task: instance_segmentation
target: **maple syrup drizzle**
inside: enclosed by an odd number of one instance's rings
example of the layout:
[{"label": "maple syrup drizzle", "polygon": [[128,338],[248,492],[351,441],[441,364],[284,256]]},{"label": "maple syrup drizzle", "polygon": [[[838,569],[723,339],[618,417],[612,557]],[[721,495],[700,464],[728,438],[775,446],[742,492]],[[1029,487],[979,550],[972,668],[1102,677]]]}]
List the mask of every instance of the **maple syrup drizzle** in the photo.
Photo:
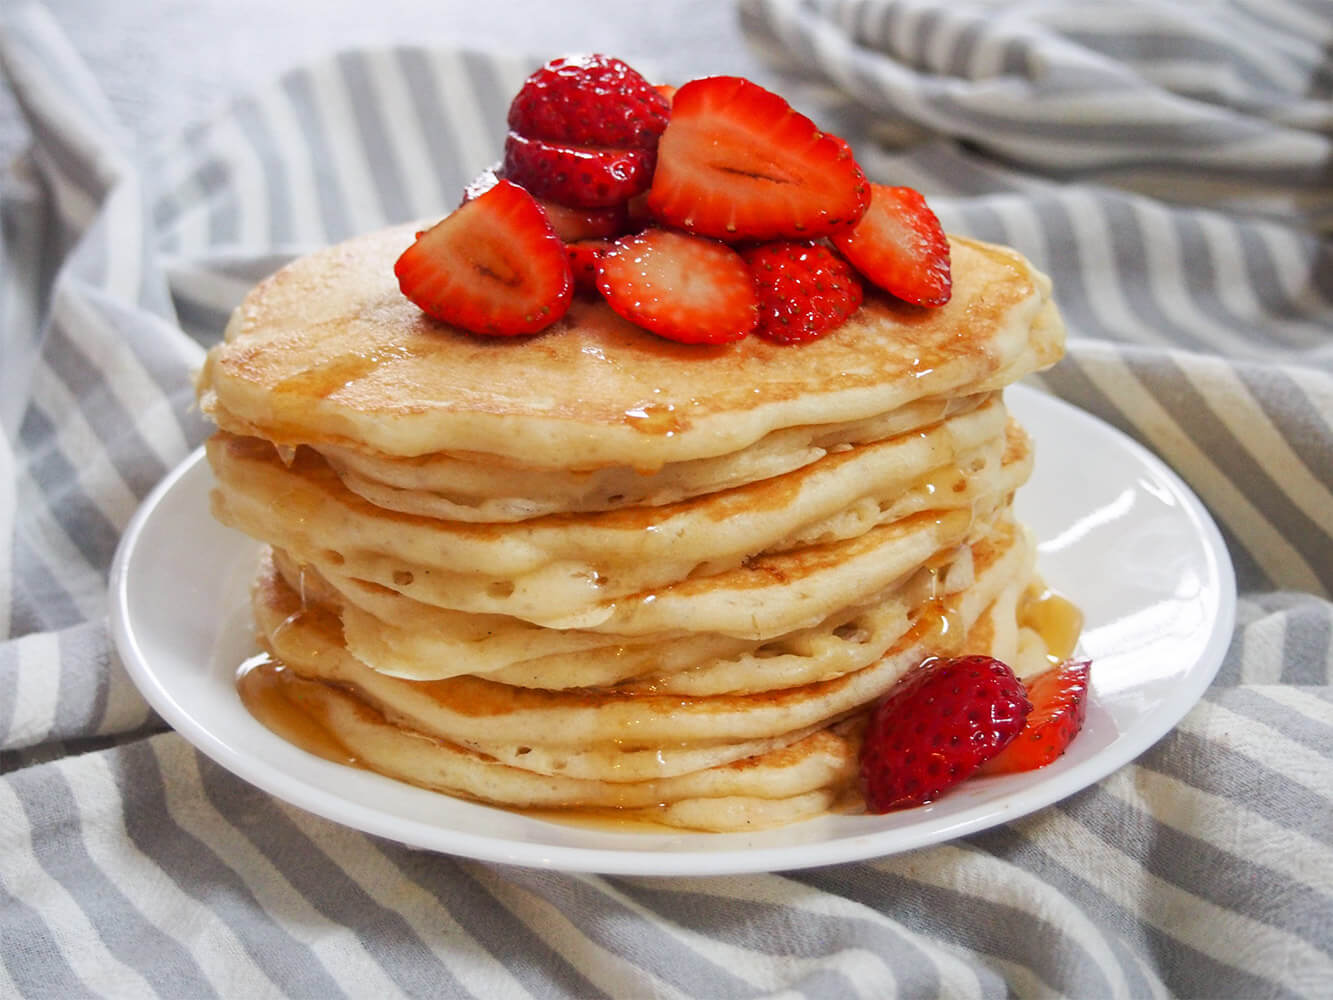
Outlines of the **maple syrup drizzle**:
[{"label": "maple syrup drizzle", "polygon": [[[365,765],[290,696],[285,664],[265,652],[245,660],[237,671],[236,685],[243,704],[253,717],[282,739],[314,755],[339,764],[359,768]],[[1024,595],[1019,608],[1019,624],[1040,634],[1052,663],[1064,662],[1073,652],[1083,624],[1083,615],[1071,601],[1053,590],[1032,588]],[[647,811],[626,812],[608,807],[525,808],[499,806],[511,812],[534,819],[575,828],[611,833],[681,835],[682,829],[655,822]],[[909,632],[909,641],[927,643],[941,655],[958,653],[965,637],[960,614],[947,600],[937,597],[927,601],[916,614]],[[850,793],[830,812],[859,812],[860,795]],[[282,627],[301,617],[303,611],[297,611]]]},{"label": "maple syrup drizzle", "polygon": [[361,762],[289,696],[285,665],[268,654],[261,653],[244,661],[238,669],[236,677],[237,690],[244,706],[255,719],[285,741],[324,759],[348,766],[361,767]]},{"label": "maple syrup drizzle", "polygon": [[684,429],[685,422],[672,403],[647,404],[628,410],[624,413],[624,422],[640,433],[657,436],[670,437]]},{"label": "maple syrup drizzle", "polygon": [[1053,664],[1064,662],[1073,654],[1083,627],[1083,615],[1080,609],[1064,596],[1048,588],[1038,590],[1034,588],[1024,595],[1019,608],[1019,624],[1036,632],[1042,639],[1048,651],[1047,658]]},{"label": "maple syrup drizzle", "polygon": [[[237,689],[243,704],[252,717],[285,741],[320,758],[347,766],[363,768],[361,761],[288,695],[287,666],[267,653],[260,653],[244,661],[236,673]],[[602,832],[645,834],[682,834],[681,828],[654,822],[647,809],[630,813],[608,807],[530,808],[495,806],[533,819]]]}]

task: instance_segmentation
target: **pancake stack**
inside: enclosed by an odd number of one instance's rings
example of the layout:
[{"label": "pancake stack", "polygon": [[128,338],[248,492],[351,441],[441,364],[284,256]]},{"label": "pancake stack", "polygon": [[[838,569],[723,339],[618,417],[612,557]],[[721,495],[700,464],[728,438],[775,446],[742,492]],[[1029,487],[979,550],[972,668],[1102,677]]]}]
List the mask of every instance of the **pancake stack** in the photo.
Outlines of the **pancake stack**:
[{"label": "pancake stack", "polygon": [[926,656],[966,651],[996,655],[1023,677],[1047,669],[1050,650],[1024,619],[1038,585],[1032,540],[1010,509],[1033,461],[1028,435],[1005,413],[1003,387],[1059,358],[1064,335],[1047,280],[1012,250],[953,238],[953,300],[929,311],[876,294],[829,337],[792,347],[752,337],[720,348],[669,343],[626,323],[602,303],[576,302],[562,320],[533,338],[482,339],[427,318],[397,290],[392,264],[415,230],[399,226],[298,260],[257,287],[239,308],[200,376],[200,403],[220,428],[208,444],[218,519],[268,544],[252,593],[257,634],[268,655],[265,720],[278,702],[345,759],[413,784],[512,808],[597,811],[699,830],[749,829],[788,823],[835,808],[856,808],[856,759],[866,709]]}]

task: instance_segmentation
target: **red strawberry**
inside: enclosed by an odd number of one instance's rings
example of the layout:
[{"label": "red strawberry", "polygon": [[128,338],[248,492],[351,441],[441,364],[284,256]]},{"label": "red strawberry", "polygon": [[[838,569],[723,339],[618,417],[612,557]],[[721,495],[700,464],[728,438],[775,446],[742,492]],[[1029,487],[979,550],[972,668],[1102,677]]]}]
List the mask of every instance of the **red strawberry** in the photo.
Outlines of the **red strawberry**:
[{"label": "red strawberry", "polygon": [[646,202],[648,196],[646,192],[631,199],[627,203],[628,224],[631,230],[641,229],[653,225],[655,221],[648,209]]},{"label": "red strawberry", "polygon": [[530,194],[510,181],[500,180],[490,190],[466,202],[439,223],[423,233],[399,256],[394,269],[403,293],[432,317],[481,334],[504,335],[534,333],[562,317],[570,304],[573,282],[566,253],[545,215]]},{"label": "red strawberry", "polygon": [[547,199],[537,198],[538,202],[546,214],[557,234],[565,243],[572,243],[583,240],[612,238],[628,232],[630,226],[627,203],[621,202],[610,206],[594,208],[581,208],[568,206]]},{"label": "red strawberry", "polygon": [[530,138],[511,132],[505,142],[504,175],[527,189],[535,196],[572,206],[593,208],[617,205],[647,189],[652,179],[655,153],[650,149],[609,149],[551,142]]},{"label": "red strawberry", "polygon": [[966,779],[984,763],[1003,750],[1020,732],[1031,708],[1021,683],[1007,666],[990,656],[974,655],[950,659],[930,658],[903,678],[873,710],[861,750],[860,771],[867,808],[876,814],[933,801],[948,788]]},{"label": "red strawberry", "polygon": [[[592,238],[614,237],[629,231],[629,214],[627,202],[601,208],[579,208],[563,205],[547,199],[537,198],[538,204],[545,212],[558,236],[566,243]],[[500,178],[503,168],[499,162],[481,172],[464,188],[463,202],[474,199],[493,187]]]},{"label": "red strawberry", "polygon": [[678,88],[672,85],[666,84],[657,84],[654,88],[667,102],[669,106],[673,101]]},{"label": "red strawberry", "polygon": [[523,136],[555,143],[619,148],[654,149],[669,116],[669,102],[647,80],[621,60],[596,54],[553,59],[529,77],[513,100],[508,113],[509,129]]},{"label": "red strawberry", "polygon": [[568,243],[566,247],[576,292],[600,295],[598,288],[599,261],[604,251],[612,246],[612,241],[605,239],[589,239]]},{"label": "red strawberry", "polygon": [[722,343],[742,338],[754,327],[757,315],[754,286],[745,263],[737,252],[718,242],[664,229],[649,229],[640,234],[619,239],[601,255],[598,287],[613,309],[627,320],[667,339],[688,343]]},{"label": "red strawberry", "polygon": [[1026,694],[1034,707],[1025,726],[1016,739],[980,769],[979,773],[996,774],[1025,771],[1043,767],[1061,756],[1081,729],[1086,717],[1090,670],[1090,660],[1074,661],[1070,660],[1036,677],[1028,685]]},{"label": "red strawberry", "polygon": [[668,125],[659,142],[657,167],[649,193],[649,206],[657,218],[688,231],[730,241],[815,237],[847,229],[861,217],[870,198],[867,180],[844,142],[821,133],[809,119],[793,110],[783,98],[743,78],[714,77],[688,82],[675,92]]},{"label": "red strawberry", "polygon": [[852,229],[831,236],[834,244],[865,278],[881,288],[910,303],[928,306],[942,306],[952,296],[950,246],[938,219],[918,191],[905,187],[890,187],[871,184],[871,205]]},{"label": "red strawberry", "polygon": [[778,241],[760,244],[742,251],[754,281],[758,300],[759,320],[755,333],[775,341],[791,343],[810,340],[843,323],[861,304],[863,295],[861,282],[847,262],[822,245],[809,242]]}]

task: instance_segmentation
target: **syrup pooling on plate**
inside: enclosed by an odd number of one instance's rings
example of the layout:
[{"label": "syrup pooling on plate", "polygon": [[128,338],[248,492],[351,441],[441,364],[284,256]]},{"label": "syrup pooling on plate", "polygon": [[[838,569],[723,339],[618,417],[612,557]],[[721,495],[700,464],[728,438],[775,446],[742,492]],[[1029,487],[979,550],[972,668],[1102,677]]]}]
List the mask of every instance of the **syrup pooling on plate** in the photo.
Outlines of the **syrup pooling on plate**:
[{"label": "syrup pooling on plate", "polygon": [[[247,700],[271,718],[294,705],[309,723],[292,740],[326,734],[361,767],[445,793],[519,809],[570,809],[698,830],[746,830],[797,822],[854,800],[865,723],[875,704],[926,661],[971,652],[1004,659],[1020,679],[1046,670],[1054,628],[1026,623],[1054,605],[1023,599],[1040,581],[1032,539],[1011,510],[1033,461],[1029,440],[1005,415],[1003,387],[1059,358],[1064,336],[1046,279],[1011,251],[935,232],[931,259],[893,262],[940,278],[939,253],[949,259],[949,296],[884,282],[878,213],[855,268],[810,236],[850,232],[881,201],[846,147],[746,80],[685,84],[667,111],[645,213],[609,213],[629,227],[595,263],[597,286],[566,302],[568,264],[551,218],[565,228],[614,188],[580,180],[544,187],[533,173],[563,155],[560,135],[520,133],[501,177],[475,188],[455,217],[368,235],[292,264],[252,292],[200,378],[202,404],[222,428],[209,445],[218,519],[268,544],[251,600],[260,640],[276,663],[243,674]],[[770,152],[792,183],[762,195],[736,166]],[[763,152],[765,119],[776,113],[791,142]],[[497,254],[514,266],[504,282],[482,266]],[[537,103],[524,98],[516,129],[531,128]],[[775,290],[796,302],[796,313],[773,307]],[[554,102],[576,99],[563,72]]]},{"label": "syrup pooling on plate", "polygon": [[238,692],[248,711],[267,728],[288,742],[316,756],[347,766],[359,766],[359,762],[338,740],[335,735],[325,729],[288,696],[284,676],[285,666],[267,654],[255,654],[238,668],[236,678]]},{"label": "syrup pooling on plate", "polygon": [[1025,593],[1019,611],[1021,624],[1037,633],[1045,643],[1053,663],[1059,663],[1074,655],[1083,624],[1083,613],[1070,598],[1044,587],[1039,590],[1035,588]]}]

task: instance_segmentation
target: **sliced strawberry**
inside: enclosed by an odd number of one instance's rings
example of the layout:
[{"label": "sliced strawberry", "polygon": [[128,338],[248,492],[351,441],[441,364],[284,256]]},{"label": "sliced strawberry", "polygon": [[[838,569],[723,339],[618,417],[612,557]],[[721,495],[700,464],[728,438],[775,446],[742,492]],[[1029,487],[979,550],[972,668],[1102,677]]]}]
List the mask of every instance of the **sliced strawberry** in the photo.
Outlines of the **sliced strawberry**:
[{"label": "sliced strawberry", "polygon": [[394,270],[404,295],[433,317],[479,334],[508,335],[537,332],[563,316],[571,300],[573,282],[566,251],[540,207],[528,192],[507,180],[498,180],[494,187],[468,201],[435,226],[420,234],[398,259]]},{"label": "sliced strawberry", "polygon": [[759,310],[759,320],[755,333],[777,342],[790,343],[811,340],[840,325],[861,305],[863,294],[860,280],[847,262],[822,245],[806,241],[774,241],[753,246],[742,251],[755,284]]},{"label": "sliced strawberry", "polygon": [[736,250],[714,241],[664,229],[649,229],[640,234],[619,239],[601,255],[598,287],[613,309],[629,321],[667,339],[688,343],[724,343],[742,338],[754,327],[757,314],[754,287],[745,263]]},{"label": "sliced strawberry", "polygon": [[655,221],[647,206],[647,193],[645,192],[627,201],[627,209],[628,223],[630,232],[642,229],[654,224]]},{"label": "sliced strawberry", "polygon": [[903,677],[873,711],[864,738],[860,759],[862,786],[868,810],[875,814],[931,802],[998,754],[1016,738],[1032,708],[1022,686],[1009,667],[992,657],[976,655],[949,659],[931,658]]},{"label": "sliced strawberry", "polygon": [[672,85],[666,84],[657,84],[654,88],[667,102],[669,106],[673,101],[678,88]]},{"label": "sliced strawberry", "polygon": [[1016,739],[978,771],[982,774],[996,774],[1025,771],[1043,767],[1060,757],[1081,730],[1086,718],[1090,671],[1090,660],[1068,661],[1034,678],[1027,686],[1027,695],[1033,706],[1025,726]]},{"label": "sliced strawberry", "polygon": [[605,239],[587,239],[565,244],[570,264],[576,292],[600,297],[598,286],[599,262],[603,253],[612,246],[612,241]]},{"label": "sliced strawberry", "polygon": [[561,144],[622,148],[654,149],[668,119],[669,103],[644,77],[619,59],[597,54],[559,58],[551,61],[529,77],[511,103],[507,119],[511,130],[523,136]]},{"label": "sliced strawberry", "polygon": [[577,207],[605,207],[619,204],[647,189],[652,180],[655,152],[649,149],[606,149],[549,142],[525,137],[511,131],[505,143],[504,175],[538,197]]},{"label": "sliced strawberry", "polygon": [[891,187],[871,184],[871,205],[852,229],[831,236],[835,245],[866,279],[904,301],[925,306],[938,306],[948,302],[952,291],[949,243],[939,221],[920,193],[909,187]]},{"label": "sliced strawberry", "polygon": [[[538,204],[546,213],[557,235],[566,243],[585,239],[614,237],[628,232],[630,227],[628,203],[624,202],[601,208],[578,208],[565,205],[547,199],[537,198]],[[463,202],[474,199],[496,185],[503,172],[503,164],[497,163],[483,171],[464,188]]]},{"label": "sliced strawberry", "polygon": [[547,215],[558,236],[567,244],[583,240],[613,238],[628,232],[630,228],[629,214],[626,201],[609,206],[594,208],[580,208],[564,205],[548,199],[538,198],[538,202]]},{"label": "sliced strawberry", "polygon": [[649,206],[658,219],[688,231],[730,241],[817,237],[848,229],[861,217],[869,200],[868,183],[845,143],[819,131],[811,120],[793,110],[783,98],[741,77],[714,77],[688,82],[674,96],[669,123],[659,142],[657,168],[650,187]]}]

